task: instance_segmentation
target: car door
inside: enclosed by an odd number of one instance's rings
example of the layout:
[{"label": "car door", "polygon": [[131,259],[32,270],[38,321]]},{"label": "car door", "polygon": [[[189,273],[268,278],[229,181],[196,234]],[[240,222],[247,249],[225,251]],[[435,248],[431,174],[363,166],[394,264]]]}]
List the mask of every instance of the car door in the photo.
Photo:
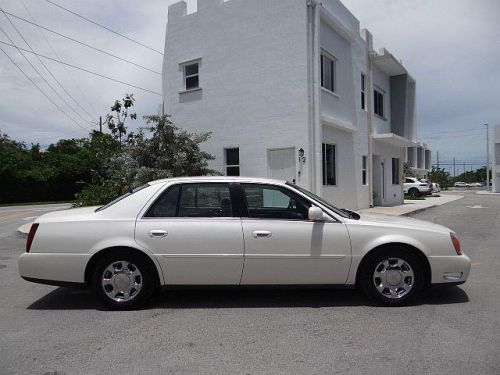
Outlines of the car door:
[{"label": "car door", "polygon": [[308,221],[308,210],[311,205],[310,201],[288,188],[281,185],[263,184],[241,184],[241,192],[245,207],[242,222],[245,246],[245,256],[242,280],[241,284],[346,284],[351,261],[351,250],[349,237],[345,224],[336,220],[318,222]]},{"label": "car door", "polygon": [[153,252],[160,262],[167,285],[214,285],[219,284],[236,285],[240,282],[243,264],[243,239],[241,219],[233,207],[233,194],[229,183],[186,183],[168,186],[150,207],[137,219],[135,237],[137,243]]}]

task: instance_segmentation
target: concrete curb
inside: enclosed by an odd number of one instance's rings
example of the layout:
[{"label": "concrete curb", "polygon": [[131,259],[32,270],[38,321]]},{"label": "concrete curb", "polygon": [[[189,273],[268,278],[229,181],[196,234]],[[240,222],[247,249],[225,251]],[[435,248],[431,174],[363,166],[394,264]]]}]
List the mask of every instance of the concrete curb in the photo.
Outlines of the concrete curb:
[{"label": "concrete curb", "polygon": [[413,215],[414,214],[422,212],[432,208],[438,207],[441,205],[433,205],[431,206],[425,207],[417,209],[416,210],[404,213],[401,215],[399,216],[404,216],[408,217]]}]

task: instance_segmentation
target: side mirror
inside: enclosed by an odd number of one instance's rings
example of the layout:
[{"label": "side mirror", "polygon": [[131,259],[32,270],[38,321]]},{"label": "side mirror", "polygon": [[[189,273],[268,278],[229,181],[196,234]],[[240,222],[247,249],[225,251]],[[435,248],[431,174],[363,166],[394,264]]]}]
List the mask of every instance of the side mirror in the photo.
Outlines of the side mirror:
[{"label": "side mirror", "polygon": [[312,221],[319,221],[323,220],[323,210],[318,207],[314,206],[311,206],[308,211],[308,219]]}]

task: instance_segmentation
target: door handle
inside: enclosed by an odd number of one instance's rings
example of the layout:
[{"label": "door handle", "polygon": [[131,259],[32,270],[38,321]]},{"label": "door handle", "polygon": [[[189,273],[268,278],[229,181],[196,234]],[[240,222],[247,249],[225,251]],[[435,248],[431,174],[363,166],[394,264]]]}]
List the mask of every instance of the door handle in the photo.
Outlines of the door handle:
[{"label": "door handle", "polygon": [[257,231],[253,231],[252,234],[254,238],[268,238],[272,236],[272,232],[263,230],[259,230]]},{"label": "door handle", "polygon": [[149,236],[153,238],[162,238],[167,236],[168,234],[169,233],[165,230],[152,230],[149,232]]}]

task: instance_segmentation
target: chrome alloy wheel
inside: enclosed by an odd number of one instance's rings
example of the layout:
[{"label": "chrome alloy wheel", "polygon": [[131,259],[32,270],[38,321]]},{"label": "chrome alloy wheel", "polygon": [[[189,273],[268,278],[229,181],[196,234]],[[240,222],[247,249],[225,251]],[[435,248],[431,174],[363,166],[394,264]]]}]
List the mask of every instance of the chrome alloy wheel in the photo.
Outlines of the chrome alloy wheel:
[{"label": "chrome alloy wheel", "polygon": [[116,302],[124,302],[132,300],[138,295],[142,287],[143,281],[142,275],[138,267],[132,263],[127,261],[115,261],[103,270],[101,280],[102,288],[107,296]]},{"label": "chrome alloy wheel", "polygon": [[392,299],[398,299],[403,297],[409,293],[413,287],[415,281],[414,272],[409,263],[402,259],[398,258],[390,257],[378,263],[373,274],[373,281],[378,292],[384,297]]}]

